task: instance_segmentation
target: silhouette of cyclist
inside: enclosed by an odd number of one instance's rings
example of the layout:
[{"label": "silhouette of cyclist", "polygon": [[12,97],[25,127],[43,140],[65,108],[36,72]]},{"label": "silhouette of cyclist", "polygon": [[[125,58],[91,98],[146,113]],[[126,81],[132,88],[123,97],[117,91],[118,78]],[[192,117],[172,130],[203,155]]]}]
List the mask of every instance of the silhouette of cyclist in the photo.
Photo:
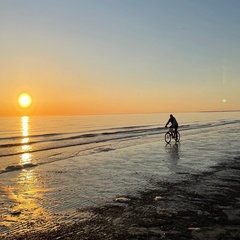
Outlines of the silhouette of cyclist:
[{"label": "silhouette of cyclist", "polygon": [[[166,129],[167,127],[167,126],[170,122],[171,124],[170,128],[169,126],[171,133],[173,131],[175,136],[176,136],[177,131],[178,127],[178,123],[174,116],[171,114],[170,113],[170,117],[168,121],[165,126]],[[172,130],[174,129],[174,131]]]}]

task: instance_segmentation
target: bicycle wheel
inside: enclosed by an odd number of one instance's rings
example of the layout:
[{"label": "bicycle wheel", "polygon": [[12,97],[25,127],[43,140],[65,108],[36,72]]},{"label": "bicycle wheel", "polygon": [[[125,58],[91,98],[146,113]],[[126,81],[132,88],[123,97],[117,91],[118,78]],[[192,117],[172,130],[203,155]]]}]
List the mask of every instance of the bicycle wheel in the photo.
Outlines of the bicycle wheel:
[{"label": "bicycle wheel", "polygon": [[165,135],[165,140],[168,145],[171,141],[171,136],[169,132],[168,131]]},{"label": "bicycle wheel", "polygon": [[180,134],[177,130],[175,141],[178,142],[180,141]]}]

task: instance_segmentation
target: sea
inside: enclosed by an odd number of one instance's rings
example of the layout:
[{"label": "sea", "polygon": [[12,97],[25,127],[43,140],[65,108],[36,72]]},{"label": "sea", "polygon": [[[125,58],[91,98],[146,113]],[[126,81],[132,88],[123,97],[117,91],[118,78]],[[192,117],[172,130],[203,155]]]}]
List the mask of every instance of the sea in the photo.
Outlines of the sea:
[{"label": "sea", "polygon": [[[169,117],[168,113],[154,114],[135,114],[105,115],[45,117],[32,117],[24,116],[16,118],[0,118],[0,174],[25,168],[41,164],[47,164],[53,161],[58,161],[76,156],[81,152],[92,150],[92,152],[103,143],[106,149],[114,144],[115,149],[122,141],[127,140],[129,144],[137,144],[136,140],[151,136],[157,137],[156,141],[164,141],[163,134],[167,131],[164,127]],[[179,131],[184,136],[199,134],[203,132],[212,133],[217,129],[224,127],[229,129],[229,133],[221,137],[221,143],[222,141],[229,146],[237,139],[228,139],[228,134],[236,133],[239,129],[240,117],[240,112],[205,112],[203,113],[177,113],[175,115],[179,123]],[[75,146],[79,148],[71,148]],[[227,137],[227,142],[224,141]],[[196,135],[196,141],[198,140]]]},{"label": "sea", "polygon": [[173,141],[169,144],[165,143],[164,137],[167,130],[165,125],[169,118],[170,113],[136,114],[104,115],[37,117],[26,116],[11,118],[0,118],[0,235],[15,234],[28,231],[47,230],[58,224],[77,221],[79,217],[76,209],[103,204],[121,196],[134,196],[144,189],[154,188],[157,181],[179,181],[187,177],[191,174],[198,174],[205,171],[209,171],[211,167],[229,161],[234,161],[240,157],[240,112],[193,112],[191,113],[172,113],[176,118],[179,124],[180,142]]}]

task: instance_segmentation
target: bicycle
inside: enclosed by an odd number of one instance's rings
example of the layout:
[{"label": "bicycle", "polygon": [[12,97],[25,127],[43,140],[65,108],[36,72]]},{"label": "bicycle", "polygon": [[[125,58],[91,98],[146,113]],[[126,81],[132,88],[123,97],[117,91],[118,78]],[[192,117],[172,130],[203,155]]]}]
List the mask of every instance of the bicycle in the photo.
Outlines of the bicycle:
[{"label": "bicycle", "polygon": [[180,134],[177,130],[176,134],[176,138],[175,136],[175,132],[173,131],[174,130],[169,128],[168,132],[166,132],[165,137],[165,141],[168,145],[170,143],[172,139],[175,139],[176,142],[179,142],[180,140]]}]

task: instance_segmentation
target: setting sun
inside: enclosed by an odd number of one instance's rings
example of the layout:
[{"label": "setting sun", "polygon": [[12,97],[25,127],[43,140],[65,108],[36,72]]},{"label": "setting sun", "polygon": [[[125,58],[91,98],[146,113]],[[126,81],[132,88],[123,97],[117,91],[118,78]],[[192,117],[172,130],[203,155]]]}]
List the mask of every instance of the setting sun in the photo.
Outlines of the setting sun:
[{"label": "setting sun", "polygon": [[18,99],[18,101],[19,105],[23,108],[27,108],[31,105],[32,99],[30,95],[26,93],[24,93],[20,95]]}]

